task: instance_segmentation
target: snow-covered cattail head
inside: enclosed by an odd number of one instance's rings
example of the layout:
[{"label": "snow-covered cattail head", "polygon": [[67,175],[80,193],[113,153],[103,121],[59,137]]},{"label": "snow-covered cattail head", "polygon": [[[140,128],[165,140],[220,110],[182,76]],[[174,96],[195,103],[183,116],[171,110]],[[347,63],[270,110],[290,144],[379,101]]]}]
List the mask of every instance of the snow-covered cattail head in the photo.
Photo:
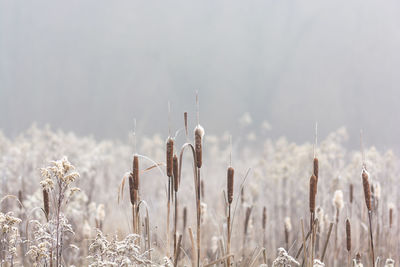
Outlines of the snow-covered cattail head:
[{"label": "snow-covered cattail head", "polygon": [[384,267],[394,267],[395,261],[392,259],[388,258],[385,263]]},{"label": "snow-covered cattail head", "polygon": [[290,217],[286,217],[284,220],[285,231],[286,229],[289,233],[292,229],[291,221]]},{"label": "snow-covered cattail head", "polygon": [[195,129],[194,131],[195,139],[195,144],[196,160],[196,164],[198,168],[201,168],[202,164],[202,142],[204,135],[204,128],[200,125],[198,124]]},{"label": "snow-covered cattail head", "polygon": [[314,259],[313,266],[314,267],[323,267],[326,265],[318,259]]},{"label": "snow-covered cattail head", "polygon": [[343,193],[341,190],[337,190],[334,192],[334,196],[332,202],[333,200],[333,205],[335,206],[337,210],[341,210],[344,206]]}]

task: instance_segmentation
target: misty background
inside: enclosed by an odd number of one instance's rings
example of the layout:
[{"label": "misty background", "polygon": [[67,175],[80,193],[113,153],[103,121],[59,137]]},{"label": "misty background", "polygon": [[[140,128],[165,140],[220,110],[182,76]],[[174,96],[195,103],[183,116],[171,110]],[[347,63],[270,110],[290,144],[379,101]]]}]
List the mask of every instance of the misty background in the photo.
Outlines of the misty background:
[{"label": "misty background", "polygon": [[195,90],[199,91],[200,105],[200,120],[207,133],[221,134],[227,130],[235,134],[240,133],[238,119],[246,112],[251,114],[252,122],[247,131],[258,128],[267,120],[272,127],[266,135],[272,138],[287,136],[289,140],[298,142],[313,141],[315,121],[318,121],[320,139],[341,126],[346,126],[350,134],[349,147],[359,147],[359,130],[363,129],[367,145],[375,145],[383,149],[391,147],[397,150],[400,125],[398,118],[400,94],[399,86],[400,82],[400,2],[392,0],[382,1],[361,0],[309,1],[289,1],[281,0],[245,1],[236,0],[224,1],[108,1],[104,0],[34,1],[0,0],[0,128],[8,136],[15,136],[35,122],[42,126],[48,123],[55,129],[75,132],[80,135],[93,135],[99,139],[106,138],[126,140],[136,117],[138,134],[168,133],[168,101],[171,101],[173,128],[183,125],[183,112],[188,110],[192,123],[195,116]]}]

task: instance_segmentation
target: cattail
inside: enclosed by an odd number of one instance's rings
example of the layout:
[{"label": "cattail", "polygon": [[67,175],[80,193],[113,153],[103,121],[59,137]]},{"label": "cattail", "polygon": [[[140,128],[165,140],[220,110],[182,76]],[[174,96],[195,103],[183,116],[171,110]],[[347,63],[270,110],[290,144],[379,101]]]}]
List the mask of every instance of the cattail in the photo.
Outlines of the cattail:
[{"label": "cattail", "polygon": [[249,207],[246,209],[245,220],[244,227],[244,231],[245,235],[247,234],[249,221],[250,221],[250,217],[252,209],[253,208]]},{"label": "cattail", "polygon": [[318,158],[315,157],[313,161],[313,172],[316,178],[317,182],[318,182],[319,175],[318,177],[319,170],[318,159]]},{"label": "cattail", "polygon": [[344,206],[343,196],[343,192],[341,190],[337,190],[334,192],[334,196],[332,200],[333,204],[336,208],[338,211],[342,209]]},{"label": "cattail", "polygon": [[365,200],[368,211],[371,211],[371,190],[369,185],[369,181],[368,180],[369,176],[365,169],[362,172],[362,177],[364,193]]},{"label": "cattail", "polygon": [[184,112],[184,124],[186,136],[188,135],[188,116],[187,112]]},{"label": "cattail", "polygon": [[174,155],[173,158],[173,170],[174,184],[174,188],[175,192],[177,192],[179,187],[179,184],[180,180],[179,182],[178,167],[178,159],[176,155]]},{"label": "cattail", "polygon": [[173,173],[173,159],[174,145],[174,141],[170,136],[167,140],[166,147],[166,167],[167,175],[168,177],[172,177]]},{"label": "cattail", "polygon": [[132,205],[135,205],[135,201],[134,190],[135,192],[134,185],[134,181],[132,173],[129,176],[129,186],[130,200]]},{"label": "cattail", "polygon": [[310,212],[313,213],[314,213],[315,209],[315,201],[317,189],[317,179],[315,175],[313,174],[310,179],[309,200]]},{"label": "cattail", "polygon": [[263,208],[262,219],[262,229],[264,230],[266,229],[267,213],[265,205]]},{"label": "cattail", "polygon": [[23,200],[23,195],[21,190],[19,190],[18,193],[18,199],[21,204],[22,204]]},{"label": "cattail", "polygon": [[186,229],[187,223],[187,207],[184,207],[183,212],[183,228]]},{"label": "cattail", "polygon": [[135,155],[133,161],[133,169],[132,173],[134,189],[137,190],[139,190],[139,162],[138,157],[139,156]]},{"label": "cattail", "polygon": [[195,143],[196,161],[197,168],[201,168],[202,164],[202,139],[204,135],[204,130],[202,126],[198,125],[197,125],[194,131],[195,139]]},{"label": "cattail", "polygon": [[350,252],[351,250],[351,227],[349,219],[346,219],[346,239],[347,251]]},{"label": "cattail", "polygon": [[350,194],[349,192],[350,198],[350,203],[353,203],[353,184],[350,184],[349,188]]},{"label": "cattail", "polygon": [[393,222],[393,215],[394,205],[393,203],[389,203],[388,205],[389,211],[389,227],[392,228]]},{"label": "cattail", "polygon": [[49,204],[49,194],[47,190],[45,189],[43,189],[43,197],[44,209],[47,220],[48,219],[50,207]]},{"label": "cattail", "polygon": [[233,200],[233,196],[234,178],[234,169],[231,167],[229,167],[227,171],[227,187],[228,203],[231,204]]},{"label": "cattail", "polygon": [[289,233],[291,232],[292,228],[291,221],[290,217],[286,217],[284,220],[284,226],[285,238],[285,242],[287,246],[287,250],[288,249],[289,239]]}]

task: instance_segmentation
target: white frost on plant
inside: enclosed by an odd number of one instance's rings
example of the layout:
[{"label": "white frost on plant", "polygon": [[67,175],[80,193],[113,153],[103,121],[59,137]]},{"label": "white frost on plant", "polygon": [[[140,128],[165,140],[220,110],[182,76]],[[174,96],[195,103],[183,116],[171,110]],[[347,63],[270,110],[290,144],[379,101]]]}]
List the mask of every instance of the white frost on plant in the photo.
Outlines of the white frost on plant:
[{"label": "white frost on plant", "polygon": [[284,248],[278,248],[278,256],[273,262],[272,267],[286,267],[299,266],[300,264],[292,257],[288,254]]}]

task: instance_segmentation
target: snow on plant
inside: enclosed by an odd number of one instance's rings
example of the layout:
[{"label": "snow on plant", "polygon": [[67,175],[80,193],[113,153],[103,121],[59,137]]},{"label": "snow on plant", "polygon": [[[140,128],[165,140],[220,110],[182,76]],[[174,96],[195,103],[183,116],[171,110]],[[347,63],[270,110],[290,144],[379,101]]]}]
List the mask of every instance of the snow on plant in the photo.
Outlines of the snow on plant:
[{"label": "snow on plant", "polygon": [[139,236],[135,234],[130,234],[126,236],[123,240],[119,241],[117,236],[115,236],[110,240],[97,228],[97,233],[93,243],[90,244],[89,249],[89,254],[88,258],[90,263],[89,266],[93,267],[104,266],[145,266],[151,264],[151,262],[148,258],[148,251],[142,253],[139,246],[137,245],[138,243]]},{"label": "snow on plant", "polygon": [[17,246],[21,241],[19,233],[18,226],[22,221],[18,218],[14,217],[11,212],[5,214],[0,211],[0,256],[1,264],[3,267],[3,263],[10,263],[12,267],[17,254]]},{"label": "snow on plant", "polygon": [[29,249],[27,254],[31,256],[35,264],[49,263],[51,267],[54,259],[56,266],[60,266],[65,239],[65,233],[74,233],[71,226],[63,213],[63,210],[74,193],[81,190],[75,187],[71,189],[70,185],[79,177],[78,173],[74,171],[75,167],[64,157],[60,160],[52,161],[50,166],[41,169],[41,174],[42,180],[39,184],[42,186],[43,194],[44,210],[47,222],[43,224],[36,220],[31,221],[33,228],[33,239],[29,241]]}]

